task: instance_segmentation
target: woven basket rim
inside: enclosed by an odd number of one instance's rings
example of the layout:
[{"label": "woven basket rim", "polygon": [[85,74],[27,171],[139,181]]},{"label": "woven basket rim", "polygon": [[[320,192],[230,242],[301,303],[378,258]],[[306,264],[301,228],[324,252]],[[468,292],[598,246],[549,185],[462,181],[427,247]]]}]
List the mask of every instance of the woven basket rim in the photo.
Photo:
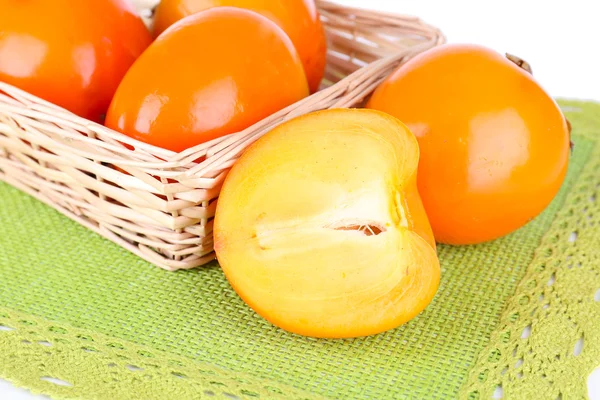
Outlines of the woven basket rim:
[{"label": "woven basket rim", "polygon": [[[357,76],[366,75],[375,71],[381,66],[389,63],[397,58],[397,54],[390,54],[350,74],[334,84],[295,102],[242,130],[230,133],[209,141],[204,142],[178,152],[173,151],[138,140],[118,131],[77,115],[64,108],[45,100],[15,86],[9,84],[0,80],[0,93],[5,92],[17,97],[29,100],[33,103],[44,104],[52,108],[54,112],[59,111],[60,117],[82,125],[91,131],[98,133],[105,133],[116,137],[121,142],[149,152],[164,159],[155,161],[158,168],[168,168],[172,166],[182,167],[181,161],[186,159],[195,157],[203,149],[212,147],[219,143],[232,141],[236,142],[245,138],[262,125],[267,120],[292,113],[292,111],[304,105],[314,102],[320,98],[326,98],[330,94],[335,92],[335,87],[354,80]],[[419,26],[425,32],[429,31],[432,36],[429,41],[413,47],[414,52],[418,53],[431,47],[432,44],[442,44],[447,39],[440,29],[427,23],[417,16],[366,9],[366,8],[344,6],[328,0],[314,0],[322,15],[329,11],[333,11],[342,9],[349,13],[358,13],[376,18],[392,19],[399,20]],[[126,160],[118,160],[126,163]]]}]

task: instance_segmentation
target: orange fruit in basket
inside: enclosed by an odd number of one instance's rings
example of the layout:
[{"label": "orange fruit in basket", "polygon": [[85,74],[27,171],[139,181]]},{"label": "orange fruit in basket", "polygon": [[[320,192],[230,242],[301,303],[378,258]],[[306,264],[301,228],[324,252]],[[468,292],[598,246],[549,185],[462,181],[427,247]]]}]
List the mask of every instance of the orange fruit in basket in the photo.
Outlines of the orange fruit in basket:
[{"label": "orange fruit in basket", "polygon": [[310,113],[279,125],[248,148],[232,168],[224,183],[217,205],[214,227],[214,246],[219,263],[231,285],[245,302],[260,315],[275,325],[293,333],[309,336],[335,338],[365,336],[394,328],[416,316],[430,303],[438,288],[440,269],[433,236],[417,190],[416,179],[419,151],[417,142],[406,126],[387,114],[365,109],[335,109]]},{"label": "orange fruit in basket", "polygon": [[143,142],[174,151],[180,151],[196,145],[246,128],[308,95],[308,86],[299,57],[289,38],[275,23],[252,11],[229,7],[218,7],[189,16],[179,21],[162,34],[133,65],[117,90],[108,112],[106,125]]},{"label": "orange fruit in basket", "polygon": [[421,54],[399,68],[374,92],[367,107],[387,112],[403,121],[417,137],[421,152],[418,177],[418,186],[436,238],[439,242],[458,245],[480,243],[504,236],[522,227],[544,210],[556,195],[565,177],[570,153],[570,135],[566,120],[557,104],[529,73],[493,50],[475,45],[450,44],[438,47]]},{"label": "orange fruit in basket", "polygon": [[64,108],[80,116],[97,122],[101,122],[119,82],[134,61],[152,41],[150,33],[129,3],[124,0],[96,1],[42,0],[0,0],[0,80],[20,88],[34,95]]},{"label": "orange fruit in basket", "polygon": [[313,0],[173,0],[161,0],[155,11],[153,30],[155,36],[161,33],[171,25],[186,16],[217,6],[230,6],[248,9],[260,13],[278,24],[288,35],[294,44],[299,54],[305,69],[311,92],[316,92],[323,77],[326,63],[326,50],[327,46],[325,32],[321,23],[318,11]]}]

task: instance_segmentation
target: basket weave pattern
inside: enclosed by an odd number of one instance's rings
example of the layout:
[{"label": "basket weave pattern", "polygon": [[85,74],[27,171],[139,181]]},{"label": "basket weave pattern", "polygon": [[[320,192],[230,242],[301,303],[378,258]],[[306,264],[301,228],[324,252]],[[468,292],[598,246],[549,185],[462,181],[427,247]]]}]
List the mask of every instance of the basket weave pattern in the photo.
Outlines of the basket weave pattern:
[{"label": "basket weave pattern", "polygon": [[212,223],[220,187],[229,169],[244,150],[265,133],[282,122],[309,112],[330,108],[359,106],[374,89],[397,67],[412,57],[445,41],[440,31],[416,18],[344,7],[333,3],[317,1],[328,39],[328,63],[322,90],[280,111],[244,130],[177,153],[145,144],[75,115],[61,108],[0,81],[0,179],[30,194],[75,220],[159,267],[172,271],[197,267],[213,260]]}]

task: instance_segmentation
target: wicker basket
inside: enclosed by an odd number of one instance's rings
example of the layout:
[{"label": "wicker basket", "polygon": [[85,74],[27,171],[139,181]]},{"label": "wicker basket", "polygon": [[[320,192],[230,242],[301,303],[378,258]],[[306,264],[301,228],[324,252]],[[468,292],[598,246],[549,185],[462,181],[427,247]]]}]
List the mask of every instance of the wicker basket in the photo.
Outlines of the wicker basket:
[{"label": "wicker basket", "polygon": [[[328,36],[328,63],[322,90],[274,114],[243,131],[176,153],[144,144],[80,117],[0,81],[0,179],[28,193],[82,224],[157,266],[171,271],[197,267],[214,259],[212,236],[212,220],[220,187],[229,169],[244,149],[273,127],[291,118],[310,112],[327,108],[359,106],[381,81],[399,65],[415,55],[445,41],[439,30],[415,18],[344,7],[330,2],[317,1]],[[142,10],[144,1],[140,0],[140,15],[152,18],[148,10]],[[115,166],[129,173],[118,172]]]}]

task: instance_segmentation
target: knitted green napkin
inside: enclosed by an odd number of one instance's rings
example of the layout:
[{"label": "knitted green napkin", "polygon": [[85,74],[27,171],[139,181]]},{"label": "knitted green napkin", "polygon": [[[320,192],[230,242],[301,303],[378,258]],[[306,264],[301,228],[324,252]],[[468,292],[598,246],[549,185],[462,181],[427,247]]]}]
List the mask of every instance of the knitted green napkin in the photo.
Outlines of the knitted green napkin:
[{"label": "knitted green napkin", "polygon": [[317,399],[490,398],[493,393],[512,399],[585,398],[587,375],[600,364],[600,222],[600,105],[573,101],[560,102],[573,125],[575,147],[567,180],[558,196],[545,212],[524,228],[493,243],[464,247],[439,246],[442,269],[442,283],[432,304],[418,317],[398,329],[374,336],[350,340],[318,340],[292,335],[270,325],[248,308],[232,290],[216,264],[195,270],[172,273],[158,269],[6,184],[0,182],[0,376],[28,389],[60,398],[121,399],[186,399],[190,398],[261,399]]}]

